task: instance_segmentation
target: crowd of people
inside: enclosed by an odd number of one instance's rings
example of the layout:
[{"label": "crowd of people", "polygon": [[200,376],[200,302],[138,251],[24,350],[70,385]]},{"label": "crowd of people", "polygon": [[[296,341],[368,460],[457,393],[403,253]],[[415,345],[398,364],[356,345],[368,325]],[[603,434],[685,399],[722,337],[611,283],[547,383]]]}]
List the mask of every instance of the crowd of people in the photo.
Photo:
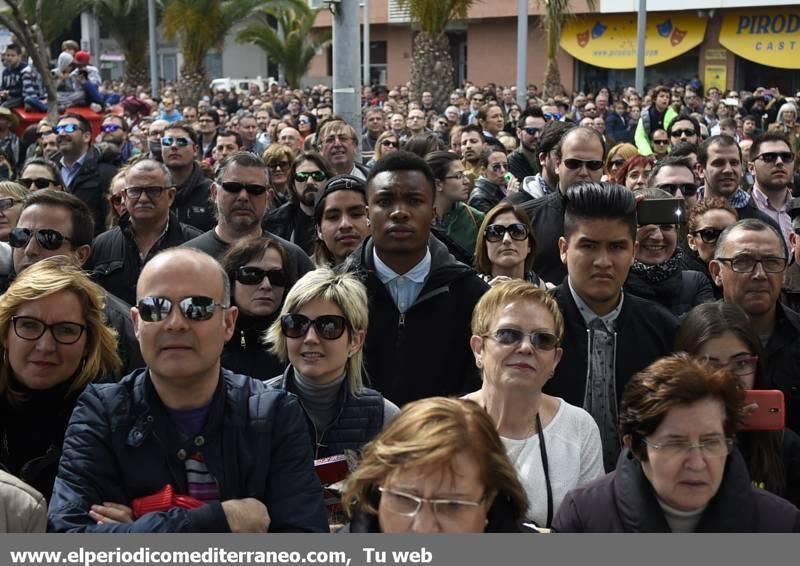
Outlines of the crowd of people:
[{"label": "crowd of people", "polygon": [[[8,172],[0,187],[0,435],[0,500],[15,511],[0,527],[10,531],[93,532],[442,532],[800,532],[800,333],[800,202],[791,198],[800,178],[800,137],[796,101],[772,89],[725,93],[693,83],[545,97],[531,84],[520,109],[514,87],[464,85],[439,109],[429,92],[365,87],[362,132],[337,116],[327,87],[212,92],[194,105],[183,105],[169,84],[154,101],[141,89],[96,83],[103,118],[99,137],[83,115],[65,110],[53,124],[41,120],[18,138],[14,133],[16,93],[2,74],[9,104],[0,109],[0,147]],[[763,430],[742,424],[759,406],[744,401],[749,390],[781,390],[785,401],[785,427]],[[674,203],[679,214],[653,220],[644,209],[659,202]],[[64,81],[90,56],[64,51]],[[20,50],[8,46],[5,69],[20,66]]]}]

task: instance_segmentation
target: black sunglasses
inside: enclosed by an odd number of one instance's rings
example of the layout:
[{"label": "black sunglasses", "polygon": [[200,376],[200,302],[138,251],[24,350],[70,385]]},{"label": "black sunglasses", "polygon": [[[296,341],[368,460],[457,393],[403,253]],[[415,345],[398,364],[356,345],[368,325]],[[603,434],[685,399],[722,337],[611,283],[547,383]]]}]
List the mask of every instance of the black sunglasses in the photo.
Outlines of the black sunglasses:
[{"label": "black sunglasses", "polygon": [[529,234],[527,225],[523,223],[515,223],[507,226],[498,224],[494,224],[487,226],[484,236],[485,240],[491,242],[498,242],[502,240],[507,232],[512,239],[513,240],[521,241],[527,239]]},{"label": "black sunglasses", "polygon": [[380,144],[384,147],[390,147],[399,148],[399,143],[394,141],[389,140],[385,140]]},{"label": "black sunglasses", "polygon": [[568,158],[563,160],[564,165],[569,169],[574,170],[580,169],[584,164],[589,170],[596,171],[602,169],[604,164],[602,160],[583,160],[572,158]]},{"label": "black sunglasses", "polygon": [[237,282],[246,285],[259,285],[266,277],[269,281],[271,286],[278,287],[285,287],[288,283],[288,274],[282,269],[274,269],[266,270],[256,267],[248,266],[238,267],[233,276]]},{"label": "black sunglasses", "polygon": [[779,157],[784,163],[790,163],[794,161],[795,157],[793,153],[789,152],[766,152],[757,156],[753,161],[760,159],[766,163],[775,163]]},{"label": "black sunglasses", "polygon": [[534,136],[538,135],[541,131],[541,129],[540,128],[530,127],[525,127],[524,130],[528,135]]},{"label": "black sunglasses", "polygon": [[53,251],[58,249],[62,246],[64,241],[71,241],[71,238],[65,236],[56,230],[48,229],[30,230],[32,229],[17,227],[10,231],[8,244],[12,247],[17,248],[24,248],[34,236],[40,246],[47,250]]},{"label": "black sunglasses", "polygon": [[230,181],[221,183],[223,190],[227,192],[237,194],[244,190],[250,195],[256,196],[263,195],[268,190],[265,186],[254,184],[248,184]]},{"label": "black sunglasses", "polygon": [[689,197],[693,196],[697,193],[698,187],[693,183],[665,183],[657,186],[657,188],[670,192],[673,196],[677,194],[678,189],[684,197]]},{"label": "black sunglasses", "polygon": [[55,184],[52,180],[44,178],[22,178],[17,181],[30,190],[34,184],[37,189],[43,189],[48,188],[51,184]]},{"label": "black sunglasses", "polygon": [[0,211],[6,210],[14,206],[19,201],[15,199],[10,197],[0,198]]},{"label": "black sunglasses", "polygon": [[313,320],[301,314],[287,314],[281,317],[281,327],[283,334],[289,338],[304,338],[313,324],[316,334],[321,338],[327,340],[335,340],[341,337],[347,327],[347,321],[343,316],[333,315],[326,315],[320,316]]},{"label": "black sunglasses", "polygon": [[[213,317],[217,307],[224,309],[229,308],[224,305],[215,302],[213,298],[202,296],[191,296],[178,301],[179,309],[187,320],[194,321],[206,321]],[[168,317],[173,307],[174,301],[164,297],[148,296],[139,300],[137,307],[140,318],[146,322],[161,322]]]},{"label": "black sunglasses", "polygon": [[326,172],[319,170],[321,171],[305,172],[296,172],[294,175],[294,180],[298,182],[304,182],[311,178],[318,182],[324,181],[327,177]]},{"label": "black sunglasses", "polygon": [[703,242],[707,244],[712,244],[716,243],[719,237],[723,230],[709,227],[703,229],[690,232],[691,235],[695,236],[699,235]]},{"label": "black sunglasses", "polygon": [[693,136],[698,135],[696,131],[692,129],[676,129],[671,132],[670,136],[673,137],[679,137],[683,135],[687,136]]}]

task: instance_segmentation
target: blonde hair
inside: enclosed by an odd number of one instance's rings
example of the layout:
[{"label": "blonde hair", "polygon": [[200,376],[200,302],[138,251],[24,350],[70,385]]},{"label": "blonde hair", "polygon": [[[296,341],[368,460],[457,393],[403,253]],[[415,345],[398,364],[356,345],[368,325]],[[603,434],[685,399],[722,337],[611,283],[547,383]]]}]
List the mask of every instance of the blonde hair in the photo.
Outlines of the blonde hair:
[{"label": "blonde hair", "polygon": [[31,193],[31,191],[19,183],[11,181],[2,181],[0,184],[0,197],[11,198],[18,202],[24,202]]},{"label": "blonde hair", "polygon": [[521,519],[528,507],[527,497],[493,422],[484,409],[472,401],[439,397],[432,397],[407,404],[398,416],[384,432],[362,449],[363,457],[358,467],[348,479],[342,501],[349,517],[360,510],[377,515],[377,488],[393,471],[404,468],[449,468],[453,473],[453,459],[460,454],[471,455],[480,468],[479,477],[484,487],[484,499],[490,506],[499,494],[509,499],[514,513]]},{"label": "blonde hair", "polygon": [[502,308],[510,304],[522,302],[530,302],[541,305],[547,309],[553,317],[555,334],[561,342],[564,335],[564,320],[556,300],[545,290],[540,288],[525,280],[513,280],[500,283],[490,288],[480,299],[474,308],[471,325],[472,335],[483,336],[489,333],[492,322]]},{"label": "blonde hair", "polygon": [[[12,318],[22,305],[64,291],[72,292],[77,296],[81,304],[86,327],[86,351],[83,364],[69,386],[68,393],[79,391],[98,376],[119,375],[122,365],[117,350],[117,336],[115,331],[105,325],[104,305],[106,292],[92,281],[69,256],[54,256],[42,260],[25,269],[0,298],[0,336],[6,337],[11,330]],[[10,387],[11,369],[5,347],[1,345],[3,361],[0,370],[0,394],[11,400],[19,398]]]},{"label": "blonde hair", "polygon": [[[284,304],[278,317],[266,332],[264,342],[272,345],[269,349],[284,362],[288,361],[288,353],[287,338],[282,331],[280,319],[285,315],[297,312],[306,304],[315,300],[324,300],[335,304],[343,312],[351,338],[354,333],[367,330],[369,318],[367,293],[365,287],[356,277],[349,273],[337,274],[329,268],[320,268],[303,275],[291,289],[286,296]],[[363,346],[359,351],[350,356],[345,367],[348,376],[351,393],[358,394],[363,388]]]},{"label": "blonde hair", "polygon": [[294,161],[295,155],[291,148],[285,145],[277,143],[273,143],[263,152],[261,158],[265,165],[269,165],[269,163],[276,159],[285,158],[289,161],[290,166]]}]

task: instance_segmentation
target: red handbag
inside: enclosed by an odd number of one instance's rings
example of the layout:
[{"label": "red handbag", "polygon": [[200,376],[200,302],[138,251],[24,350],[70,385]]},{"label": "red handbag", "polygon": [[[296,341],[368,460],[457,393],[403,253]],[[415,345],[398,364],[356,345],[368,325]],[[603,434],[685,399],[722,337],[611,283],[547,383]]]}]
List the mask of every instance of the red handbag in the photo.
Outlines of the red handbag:
[{"label": "red handbag", "polygon": [[196,509],[205,505],[205,502],[188,495],[175,495],[174,490],[171,484],[167,484],[163,489],[151,495],[140,497],[133,500],[132,507],[134,518],[137,519],[149,513],[167,511],[175,507],[190,509]]}]

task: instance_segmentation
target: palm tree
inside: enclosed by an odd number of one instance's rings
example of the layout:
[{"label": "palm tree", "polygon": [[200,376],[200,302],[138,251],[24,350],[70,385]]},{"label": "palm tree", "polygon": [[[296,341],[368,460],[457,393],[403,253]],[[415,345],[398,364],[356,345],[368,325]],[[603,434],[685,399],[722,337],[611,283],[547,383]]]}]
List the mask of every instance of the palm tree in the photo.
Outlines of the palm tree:
[{"label": "palm tree", "polygon": [[[249,25],[238,34],[237,41],[244,43],[251,43],[263,49],[269,57],[282,66],[288,84],[293,88],[300,88],[301,80],[308,70],[311,61],[318,51],[327,47],[330,43],[330,31],[312,34],[312,29],[319,10],[312,10],[304,3],[298,2],[293,7],[280,9],[273,7],[263,8],[258,15],[258,21]],[[269,25],[270,17],[274,17],[278,24],[278,30]]]},{"label": "palm tree", "polygon": [[[563,27],[567,21],[572,15],[569,9],[570,0],[536,0],[543,12],[542,21],[542,26],[547,36],[547,62],[545,71],[543,92],[547,98],[563,94],[563,87],[561,83],[560,72],[557,59]],[[597,0],[586,0],[587,6],[592,12],[597,10]]]},{"label": "palm tree", "polygon": [[51,75],[49,65],[51,56],[49,46],[63,30],[66,23],[73,21],[86,6],[85,0],[5,0],[5,8],[0,11],[0,24],[10,31],[19,45],[23,47],[40,75],[48,97],[48,118],[54,123],[58,116],[58,109],[55,78]]},{"label": "palm tree", "polygon": [[162,0],[164,7],[162,23],[165,35],[170,41],[179,36],[184,60],[178,87],[178,92],[184,104],[195,105],[208,88],[208,81],[205,60],[209,50],[223,46],[225,37],[234,26],[246,18],[258,4],[263,4],[265,0]]},{"label": "palm tree", "polygon": [[126,83],[133,86],[144,85],[149,82],[147,58],[148,48],[148,36],[146,32],[148,25],[148,12],[146,0],[91,0],[95,14],[101,24],[116,41],[124,52],[126,67]]},{"label": "palm tree", "polygon": [[449,46],[449,40],[445,32],[447,26],[452,20],[466,19],[469,8],[474,4],[476,0],[397,0],[400,6],[409,10],[410,19],[419,29],[413,40],[411,71],[411,80],[412,90],[418,95],[425,91],[432,92],[435,107],[443,108],[447,105],[449,95],[454,88],[454,67]]}]

